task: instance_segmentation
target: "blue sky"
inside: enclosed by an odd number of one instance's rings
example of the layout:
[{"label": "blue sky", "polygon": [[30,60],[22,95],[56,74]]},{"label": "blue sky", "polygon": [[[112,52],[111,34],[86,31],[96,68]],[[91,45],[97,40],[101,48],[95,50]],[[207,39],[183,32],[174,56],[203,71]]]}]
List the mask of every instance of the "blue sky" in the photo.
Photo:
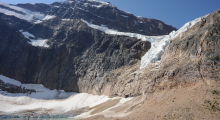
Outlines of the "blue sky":
[{"label": "blue sky", "polygon": [[[213,12],[220,8],[220,0],[104,0],[102,1],[107,1],[118,7],[120,9],[131,13],[137,16],[141,16],[144,17],[157,19],[162,21],[167,24],[171,25],[177,28],[179,28],[184,24],[187,22],[199,17]],[[10,3],[14,4],[21,3],[45,3],[49,4],[56,1],[66,1],[64,0],[0,0],[0,2]]]}]

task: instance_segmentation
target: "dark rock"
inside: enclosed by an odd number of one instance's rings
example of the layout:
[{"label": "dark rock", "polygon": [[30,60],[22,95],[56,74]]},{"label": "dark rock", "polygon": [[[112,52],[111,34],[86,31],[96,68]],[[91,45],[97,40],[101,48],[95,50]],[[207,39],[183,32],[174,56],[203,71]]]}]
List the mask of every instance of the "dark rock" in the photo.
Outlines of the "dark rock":
[{"label": "dark rock", "polygon": [[[104,94],[111,95],[114,91],[111,89],[118,85],[117,80],[118,79],[112,80],[112,78],[119,76],[119,72],[116,74],[112,74],[115,70],[137,65],[140,61],[141,57],[149,50],[151,46],[149,42],[130,37],[115,35],[109,35],[89,27],[80,19],[84,19],[98,25],[104,24],[109,28],[115,29],[120,31],[141,33],[147,35],[160,35],[167,34],[176,29],[171,26],[167,25],[160,21],[152,19],[136,17],[134,15],[124,12],[109,4],[105,4],[100,7],[93,7],[92,5],[101,5],[99,2],[90,2],[86,0],[81,0],[80,4],[75,1],[71,3],[69,1],[63,2],[57,2],[50,5],[40,4],[18,4],[18,6],[37,12],[39,12],[50,15],[55,15],[56,17],[52,19],[42,21],[41,23],[37,24],[30,22],[11,16],[0,14],[0,74],[20,81],[23,83],[29,83],[42,84],[46,87],[52,89],[62,89],[73,92],[86,92],[96,94]],[[26,31],[32,34],[37,38],[46,39],[50,40],[46,43],[51,46],[48,48],[36,47],[29,44],[30,40],[24,37],[20,30]],[[138,90],[135,92],[124,92],[123,96],[127,97],[139,94]],[[116,94],[121,93],[118,86]],[[129,80],[129,84],[135,82],[135,80]],[[86,7],[84,3],[90,3],[90,5]]]},{"label": "dark rock", "polygon": [[8,83],[4,83],[1,79],[0,81],[0,91],[5,91],[11,93],[27,93],[32,94],[30,93],[37,92],[33,89],[29,89],[21,88],[21,86],[16,86]]}]

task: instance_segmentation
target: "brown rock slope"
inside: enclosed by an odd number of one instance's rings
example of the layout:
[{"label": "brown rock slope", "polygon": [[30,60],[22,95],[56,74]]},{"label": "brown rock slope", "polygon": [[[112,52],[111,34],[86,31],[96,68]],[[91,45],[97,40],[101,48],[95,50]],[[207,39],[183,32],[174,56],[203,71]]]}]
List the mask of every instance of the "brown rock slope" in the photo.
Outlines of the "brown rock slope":
[{"label": "brown rock slope", "polygon": [[[87,118],[83,118],[83,120],[220,120],[220,105],[219,107],[220,100],[220,86],[213,82],[208,85],[203,82],[200,82],[195,85],[191,87],[187,87],[183,88],[167,90],[162,91],[151,94],[144,95],[136,97],[126,103],[122,105],[109,110],[105,112],[102,112],[98,114],[90,114],[95,116]],[[93,107],[93,111],[96,111],[100,109],[98,105],[97,108]],[[142,102],[136,102],[142,99]]]},{"label": "brown rock slope", "polygon": [[[179,120],[183,119],[194,120],[209,119],[216,120],[220,119],[220,79],[220,9],[210,14],[204,19],[182,34],[182,36],[177,36],[168,47],[161,59],[160,63],[151,64],[147,68],[140,70],[138,64],[128,67],[118,69],[112,72],[110,76],[105,76],[113,85],[108,93],[112,95],[117,95],[126,97],[131,96],[135,96],[143,94],[147,99],[143,101],[143,105],[138,104],[124,113],[127,113],[133,111],[131,114],[123,118],[112,118],[107,115],[94,116],[87,119],[118,119],[129,120],[127,119],[136,120],[168,120],[166,119]],[[111,110],[116,112],[117,110]]]},{"label": "brown rock slope", "polygon": [[[168,47],[162,57],[160,62],[149,65],[146,69],[139,70],[139,64],[114,70],[110,75],[105,78],[112,82],[112,86],[109,91],[112,91],[108,93],[103,92],[103,93],[113,95],[125,96],[126,97],[131,96],[135,96],[143,94],[150,93],[167,89],[189,86],[193,85],[199,81],[203,81],[207,83],[211,80],[216,82],[218,85],[220,81],[220,17],[220,10],[212,13],[188,30],[181,35],[176,37]],[[103,91],[107,91],[104,88]]]}]

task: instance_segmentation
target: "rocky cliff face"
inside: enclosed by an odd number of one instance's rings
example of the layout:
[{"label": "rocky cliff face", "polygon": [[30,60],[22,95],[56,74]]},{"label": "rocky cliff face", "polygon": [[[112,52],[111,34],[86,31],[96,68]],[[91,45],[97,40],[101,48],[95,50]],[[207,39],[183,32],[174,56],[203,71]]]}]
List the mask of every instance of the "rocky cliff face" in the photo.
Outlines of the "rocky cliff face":
[{"label": "rocky cliff face", "polygon": [[168,34],[174,30],[176,30],[177,29],[169,25],[167,25],[161,21],[154,19],[145,18],[141,17],[137,17],[130,13],[123,11],[119,9],[115,6],[107,2],[103,2],[94,0],[67,0],[69,1],[61,2],[57,2],[50,4],[52,5],[40,4],[18,4],[17,6],[28,9],[32,11],[40,12],[49,15],[54,15],[60,18],[65,19],[83,19],[91,23],[101,26],[105,26],[111,29],[114,29],[122,32],[126,32],[139,33],[145,35],[164,35]]},{"label": "rocky cliff face", "polygon": [[105,26],[119,31],[134,32],[150,35],[157,35],[166,34],[175,29],[171,26],[167,25],[160,21],[151,19],[135,17],[134,15],[121,11],[109,3],[86,0],[71,0],[64,2],[57,2],[50,5],[42,4],[18,4],[17,6],[1,3],[0,10],[0,73],[6,76],[20,81],[23,83],[33,83],[42,84],[51,89],[63,89],[67,91],[80,92],[87,92],[95,94],[104,94],[103,90],[105,90],[108,95],[112,84],[106,76],[110,75],[110,71],[126,66],[130,66],[139,63],[142,56],[149,50],[151,46],[150,42],[144,41],[134,38],[116,35],[108,35],[98,30],[89,27],[89,26],[80,19],[83,19],[95,24]]},{"label": "rocky cliff face", "polygon": [[[176,29],[159,21],[151,19],[136,17],[134,15],[121,11],[109,3],[86,0],[74,1],[70,0],[65,2],[57,2],[50,5],[40,4],[22,4],[16,5],[27,9],[16,8],[3,4],[0,7],[3,12],[0,13],[0,74],[19,80],[24,83],[35,83],[42,84],[51,89],[63,89],[67,91],[82,92],[86,92],[96,94],[103,94],[111,96],[122,96],[126,97],[139,95],[176,87],[182,87],[192,85],[199,81],[203,81],[208,84],[210,80],[219,83],[220,63],[219,40],[220,14],[220,10],[209,15],[195,25],[190,29],[173,39],[172,42],[165,51],[159,62],[149,64],[145,69],[140,69],[140,59],[151,47],[150,42],[144,41],[134,38],[117,35],[109,35],[88,26],[82,19],[94,24],[125,32],[134,32],[147,35],[161,35],[166,34]],[[13,14],[4,13],[6,10],[13,11]],[[41,41],[36,46],[35,41]]]},{"label": "rocky cliff face", "polygon": [[108,76],[110,80],[113,84],[112,89],[110,94],[114,95],[127,96],[133,96],[150,93],[167,89],[175,88],[179,88],[193,85],[201,80],[207,84],[211,81],[220,84],[220,53],[219,49],[220,43],[220,10],[217,10],[206,17],[196,24],[190,29],[173,39],[172,42],[165,51],[160,61],[156,63],[151,64],[147,67],[141,70],[138,67],[138,65],[135,65],[123,68],[118,69],[114,71]]},{"label": "rocky cliff face", "polygon": [[[22,34],[15,30],[7,26],[0,26],[5,28],[4,32],[2,32],[4,38],[2,38],[1,45],[3,46],[1,50],[1,74],[15,78],[25,83],[41,83],[48,87],[52,89],[64,89],[70,91],[79,91],[79,87],[87,85],[92,86],[91,82],[98,82],[98,77],[102,77],[105,73],[111,70],[118,68],[122,66],[129,65],[136,63],[141,57],[150,47],[150,43],[141,41],[134,38],[127,37],[123,36],[113,36],[104,34],[100,32],[87,27],[85,23],[81,22],[74,26],[67,27],[60,29],[60,32],[51,39],[55,40],[50,42],[51,46],[50,48],[46,48],[34,47],[28,44],[28,39],[24,38]],[[29,31],[37,31],[41,32],[42,28],[34,27]],[[89,75],[87,80],[84,77],[87,75]],[[48,31],[52,29],[47,27]],[[7,37],[11,35],[11,39]],[[65,42],[63,39],[65,36]],[[80,78],[84,78],[84,79],[80,80]],[[6,33],[8,36],[5,36]]]}]

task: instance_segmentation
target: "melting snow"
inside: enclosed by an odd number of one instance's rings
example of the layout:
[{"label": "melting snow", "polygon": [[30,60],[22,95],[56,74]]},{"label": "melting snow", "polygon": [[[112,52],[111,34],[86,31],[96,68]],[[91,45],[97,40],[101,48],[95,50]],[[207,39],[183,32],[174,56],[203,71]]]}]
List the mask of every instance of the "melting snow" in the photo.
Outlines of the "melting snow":
[{"label": "melting snow", "polygon": [[[11,114],[27,115],[28,110],[29,111],[34,111],[34,114],[38,115],[40,114],[41,115],[46,113],[50,115],[57,115],[64,114],[71,111],[72,114],[74,114],[73,110],[75,110],[86,107],[90,107],[90,108],[105,102],[109,100],[117,99],[121,99],[121,100],[116,106],[121,104],[127,101],[133,99],[131,98],[127,98],[129,99],[117,97],[115,98],[110,98],[106,96],[102,95],[102,96],[88,94],[86,93],[78,93],[80,94],[72,93],[68,93],[64,91],[60,90],[50,90],[46,88],[42,85],[36,84],[22,84],[19,82],[13,79],[11,79],[2,75],[0,75],[0,79],[2,80],[6,83],[11,83],[15,85],[20,86],[31,89],[34,89],[39,92],[30,94],[20,93],[9,93],[1,91],[0,94],[0,112],[1,110],[0,115]],[[66,98],[68,99],[56,100],[51,100],[54,99],[59,99],[62,98]]]},{"label": "melting snow", "polygon": [[8,83],[14,85],[20,86],[21,84],[21,82],[15,80],[4,76],[2,75],[0,75],[0,81],[1,79],[4,83]]},{"label": "melting snow", "polygon": [[[21,86],[22,88],[24,87],[26,89],[34,89],[36,92],[37,93],[33,92],[31,94],[27,93],[11,93],[0,91],[0,94],[7,96],[15,97],[19,97],[26,96],[37,99],[43,99],[47,100],[54,99],[63,99],[67,98],[72,95],[76,94],[77,93],[66,92],[63,90],[51,90],[47,88],[46,88],[41,84],[20,84],[22,83],[18,81],[4,76],[2,75],[0,75],[0,81],[1,79],[4,83],[8,83],[16,86]],[[15,101],[12,98],[11,102]]]},{"label": "melting snow", "polygon": [[43,21],[52,19],[56,17],[57,16],[51,15],[46,15],[43,19],[39,20],[38,20],[34,23],[37,24],[44,22]]},{"label": "melting snow", "polygon": [[0,12],[5,14],[7,15],[14,16],[21,19],[25,20],[30,21],[38,19],[42,19],[46,16],[45,15],[39,12],[33,12],[29,10],[25,9],[15,6],[4,3],[1,3],[0,1],[0,5],[2,5],[9,8],[14,9],[14,10],[22,12],[24,14],[16,13],[16,12],[5,9],[0,8]]},{"label": "melting snow", "polygon": [[120,16],[125,17],[126,17],[126,18],[130,16],[122,15]]},{"label": "melting snow", "polygon": [[29,44],[31,44],[33,46],[39,47],[43,47],[48,48],[49,46],[47,43],[48,39],[43,39],[39,38],[37,39],[33,39],[36,37],[28,32],[25,32],[22,30],[19,31],[24,35],[24,37],[30,40]]},{"label": "melting snow", "polygon": [[149,51],[141,58],[141,64],[140,69],[141,69],[145,67],[150,63],[154,63],[160,59],[164,52],[166,47],[169,45],[173,38],[179,35],[189,29],[198,22],[200,21],[208,15],[201,17],[187,23],[182,27],[179,30],[171,32],[169,35],[155,36],[147,36],[139,34],[134,33],[122,32],[118,32],[117,30],[113,30],[103,26],[100,26],[89,23],[87,21],[80,19],[84,22],[90,27],[104,32],[107,34],[119,35],[123,35],[131,37],[136,37],[134,38],[140,39],[144,41],[148,41],[151,42],[151,47]]},{"label": "melting snow", "polygon": [[31,42],[29,42],[32,46],[41,47],[43,47],[48,48],[49,46],[47,43],[48,39],[39,39],[37,40],[31,40]]},{"label": "melting snow", "polygon": [[92,2],[97,2],[103,4],[109,5],[109,3],[107,2],[96,0],[86,0]]},{"label": "melting snow", "polygon": [[60,8],[60,6],[54,6],[52,7]]},{"label": "melting snow", "polygon": [[20,19],[21,19],[31,22],[31,21],[35,21],[36,24],[43,22],[40,20],[48,20],[53,18],[56,16],[46,15],[45,15],[39,12],[33,12],[29,10],[15,6],[4,3],[1,3],[0,1],[0,5],[2,5],[11,9],[14,9],[16,11],[22,12],[23,14],[12,11],[6,9],[0,8],[0,12],[7,15],[12,16],[14,16]]}]

